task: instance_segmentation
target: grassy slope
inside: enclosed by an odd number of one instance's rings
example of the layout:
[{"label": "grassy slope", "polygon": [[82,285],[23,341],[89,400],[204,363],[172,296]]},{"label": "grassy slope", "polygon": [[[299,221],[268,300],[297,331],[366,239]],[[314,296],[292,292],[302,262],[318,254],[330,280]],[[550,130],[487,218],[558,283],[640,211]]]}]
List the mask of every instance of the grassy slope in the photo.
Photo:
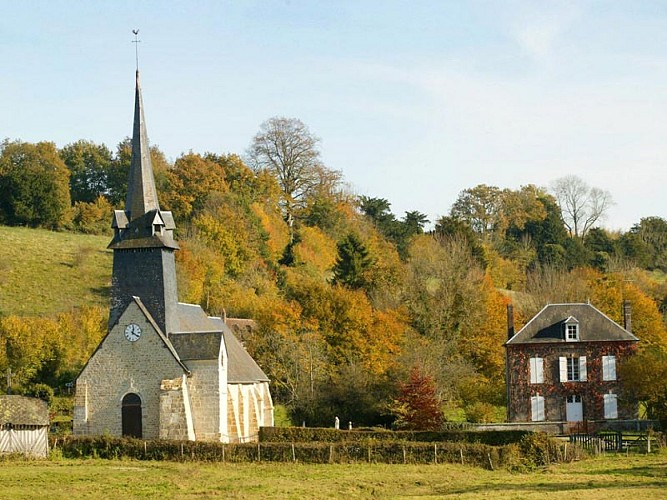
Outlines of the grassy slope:
[{"label": "grassy slope", "polygon": [[95,236],[24,228],[0,226],[0,314],[40,315],[57,313],[82,305],[108,305],[112,260],[112,253],[105,248],[110,240],[109,236]]},{"label": "grassy slope", "polygon": [[652,456],[634,455],[615,455],[556,466],[532,473],[511,473],[504,470],[491,471],[456,465],[415,465],[357,464],[310,465],[298,464],[219,464],[88,460],[22,461],[6,461],[0,464],[0,498],[40,498],[48,491],[49,498],[180,498],[207,497],[242,498],[390,498],[555,498],[570,499],[667,498],[667,454],[663,452]]}]

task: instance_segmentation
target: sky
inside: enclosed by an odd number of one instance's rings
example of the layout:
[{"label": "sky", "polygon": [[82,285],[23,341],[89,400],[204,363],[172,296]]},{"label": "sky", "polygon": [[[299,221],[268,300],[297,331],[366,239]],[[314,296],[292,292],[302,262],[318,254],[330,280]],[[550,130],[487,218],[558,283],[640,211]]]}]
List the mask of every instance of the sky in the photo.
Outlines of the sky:
[{"label": "sky", "polygon": [[667,1],[448,1],[338,0],[212,1],[0,1],[0,140],[53,141],[60,147],[84,138],[112,148],[131,133],[135,61],[132,29],[139,29],[139,62],[149,138],[173,161],[186,151],[244,154],[262,122],[276,115],[301,119],[318,138],[326,167],[340,170],[353,193],[387,199],[398,217],[414,209],[426,214],[432,222],[447,213],[461,191],[482,184],[514,189],[529,183],[548,188],[554,180],[570,174],[611,193],[615,202],[602,225],[623,232],[645,216],[667,217]]}]

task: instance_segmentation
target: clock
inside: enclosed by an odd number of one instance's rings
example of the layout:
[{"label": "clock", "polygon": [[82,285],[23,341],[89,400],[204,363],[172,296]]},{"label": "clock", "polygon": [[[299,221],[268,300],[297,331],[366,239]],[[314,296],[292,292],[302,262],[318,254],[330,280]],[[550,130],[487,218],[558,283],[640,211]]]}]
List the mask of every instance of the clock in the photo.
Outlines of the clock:
[{"label": "clock", "polygon": [[128,341],[133,342],[137,341],[140,338],[142,331],[138,324],[130,323],[125,329],[124,333],[125,337]]}]

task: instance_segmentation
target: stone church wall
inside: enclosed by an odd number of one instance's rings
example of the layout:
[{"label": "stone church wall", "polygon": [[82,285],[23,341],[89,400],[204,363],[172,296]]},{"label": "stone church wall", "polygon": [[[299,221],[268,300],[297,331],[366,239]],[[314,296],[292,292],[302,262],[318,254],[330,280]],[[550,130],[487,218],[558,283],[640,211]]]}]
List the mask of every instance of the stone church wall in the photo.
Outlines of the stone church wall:
[{"label": "stone church wall", "polygon": [[217,360],[191,360],[186,363],[191,373],[188,383],[195,435],[197,440],[224,440],[223,432],[224,424],[220,417],[225,415],[221,410],[221,400],[225,395],[221,394],[220,379],[220,368]]},{"label": "stone church wall", "polygon": [[[160,426],[160,382],[164,379],[174,379],[182,376],[184,371],[136,304],[132,302],[93,355],[77,380],[77,391],[74,412],[74,433],[99,435],[107,433],[113,436],[122,436],[121,404],[123,397],[129,393],[135,393],[141,398],[142,408],[142,435],[146,438],[158,438]],[[130,323],[137,323],[141,328],[143,333],[137,342],[129,342],[124,336],[124,329]]]},{"label": "stone church wall", "polygon": [[194,440],[195,437],[190,406],[190,401],[187,386],[186,377],[184,374],[182,377],[171,380],[164,380],[161,382],[160,405],[160,428],[159,437],[162,439],[181,440]]}]

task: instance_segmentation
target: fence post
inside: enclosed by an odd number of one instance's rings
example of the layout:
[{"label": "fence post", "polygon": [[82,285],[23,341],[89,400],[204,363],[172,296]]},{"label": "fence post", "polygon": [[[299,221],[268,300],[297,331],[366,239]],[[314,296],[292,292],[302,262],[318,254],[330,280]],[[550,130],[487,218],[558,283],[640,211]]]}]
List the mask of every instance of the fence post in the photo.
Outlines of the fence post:
[{"label": "fence post", "polygon": [[460,452],[461,465],[464,465],[464,459],[463,450],[461,447]]},{"label": "fence post", "polygon": [[296,462],[295,451],[295,446],[293,442],[291,445],[291,446],[293,462]]},{"label": "fence post", "polygon": [[402,446],[403,458],[403,464],[406,464],[406,450],[404,445]]},{"label": "fence post", "polygon": [[259,463],[261,460],[261,445],[258,441],[257,446],[257,459]]},{"label": "fence post", "polygon": [[437,456],[437,443],[434,443],[434,463],[436,464],[438,463]]},{"label": "fence post", "polygon": [[222,449],[222,461],[224,464],[225,460],[225,449],[226,447],[224,443],[223,442]]}]

